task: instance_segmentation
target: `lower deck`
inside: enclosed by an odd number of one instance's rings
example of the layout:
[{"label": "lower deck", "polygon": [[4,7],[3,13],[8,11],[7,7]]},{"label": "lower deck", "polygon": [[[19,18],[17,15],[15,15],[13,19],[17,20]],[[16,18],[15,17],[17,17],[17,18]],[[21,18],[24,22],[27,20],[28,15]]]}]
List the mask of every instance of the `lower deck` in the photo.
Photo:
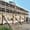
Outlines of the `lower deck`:
[{"label": "lower deck", "polygon": [[[2,14],[4,16],[6,20],[10,23],[12,23],[12,21],[15,23],[22,20],[26,20],[26,16],[22,14],[18,14],[10,13],[0,13],[0,25],[2,22]],[[3,18],[3,23],[5,23],[6,22]]]}]

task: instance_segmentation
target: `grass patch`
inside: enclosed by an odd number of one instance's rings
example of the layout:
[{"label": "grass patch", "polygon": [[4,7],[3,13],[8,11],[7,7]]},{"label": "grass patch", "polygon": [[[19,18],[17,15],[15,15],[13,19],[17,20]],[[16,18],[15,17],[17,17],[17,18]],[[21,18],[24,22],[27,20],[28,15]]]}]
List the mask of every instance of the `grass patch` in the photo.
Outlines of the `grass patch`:
[{"label": "grass patch", "polygon": [[2,25],[0,25],[0,30],[8,30],[12,30],[11,26],[10,29],[9,28]]}]

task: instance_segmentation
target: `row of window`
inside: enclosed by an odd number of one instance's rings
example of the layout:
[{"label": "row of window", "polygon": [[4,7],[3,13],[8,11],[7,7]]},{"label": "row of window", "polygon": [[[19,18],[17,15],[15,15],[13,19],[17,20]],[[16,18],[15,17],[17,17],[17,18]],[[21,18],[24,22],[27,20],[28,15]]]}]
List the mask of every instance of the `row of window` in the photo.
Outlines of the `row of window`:
[{"label": "row of window", "polygon": [[[5,5],[9,7],[15,8],[15,6],[6,2],[1,2],[0,0],[0,4]],[[20,9],[18,6],[16,9]]]},{"label": "row of window", "polygon": [[[2,8],[2,9],[0,8],[0,11],[2,11],[2,12],[8,12],[8,13],[10,12],[8,9],[5,10],[5,8]],[[12,11],[11,12],[12,12]]]},{"label": "row of window", "polygon": [[16,7],[12,5],[7,3],[8,2],[1,2],[0,0],[0,4],[12,7],[13,8],[14,8]]},{"label": "row of window", "polygon": [[20,14],[19,13],[19,12],[14,11],[6,9],[5,11],[5,8],[1,8],[0,6],[0,11],[3,12],[14,13]]},{"label": "row of window", "polygon": [[13,13],[15,13],[11,10],[6,9],[5,11],[5,8],[0,8],[0,11],[3,12]]}]

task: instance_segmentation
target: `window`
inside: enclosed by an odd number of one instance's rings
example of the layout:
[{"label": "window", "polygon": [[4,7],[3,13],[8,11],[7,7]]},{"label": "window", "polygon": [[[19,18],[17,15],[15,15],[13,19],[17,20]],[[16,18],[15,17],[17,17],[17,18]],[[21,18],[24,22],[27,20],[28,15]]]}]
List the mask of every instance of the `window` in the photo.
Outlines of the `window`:
[{"label": "window", "polygon": [[2,3],[2,5],[5,5],[5,3]]},{"label": "window", "polygon": [[6,6],[8,6],[8,3],[6,3]]},{"label": "window", "polygon": [[15,6],[12,7],[15,8]]},{"label": "window", "polygon": [[1,2],[2,5],[5,5],[5,2]]},{"label": "window", "polygon": [[12,7],[12,5],[9,6]]},{"label": "window", "polygon": [[1,4],[2,4],[1,0],[0,3]]},{"label": "window", "polygon": [[2,8],[2,12],[5,12],[5,8]]},{"label": "window", "polygon": [[12,13],[12,10],[9,10],[10,13]]},{"label": "window", "polygon": [[2,8],[0,8],[0,11],[2,11]]},{"label": "window", "polygon": [[0,11],[5,12],[5,8],[0,8]]},{"label": "window", "polygon": [[7,12],[9,13],[9,10],[7,8],[6,11]]}]

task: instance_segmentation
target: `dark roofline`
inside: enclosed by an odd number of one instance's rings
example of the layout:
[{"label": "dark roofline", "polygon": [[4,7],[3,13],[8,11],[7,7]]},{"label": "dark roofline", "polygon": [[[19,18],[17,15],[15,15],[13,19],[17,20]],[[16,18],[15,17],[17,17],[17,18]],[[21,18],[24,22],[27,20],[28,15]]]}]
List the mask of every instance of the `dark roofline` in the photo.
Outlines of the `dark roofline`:
[{"label": "dark roofline", "polygon": [[0,2],[4,3],[5,6],[5,2],[8,6],[9,5],[15,6],[11,4],[3,1],[0,1]]},{"label": "dark roofline", "polygon": [[17,8],[23,11],[28,12],[28,11],[22,8],[15,5],[13,5],[9,3],[2,1],[0,1],[1,2],[3,2],[7,4],[8,5],[16,6]]},{"label": "dark roofline", "polygon": [[28,11],[20,7],[16,6],[18,8],[23,11],[28,12]]}]

